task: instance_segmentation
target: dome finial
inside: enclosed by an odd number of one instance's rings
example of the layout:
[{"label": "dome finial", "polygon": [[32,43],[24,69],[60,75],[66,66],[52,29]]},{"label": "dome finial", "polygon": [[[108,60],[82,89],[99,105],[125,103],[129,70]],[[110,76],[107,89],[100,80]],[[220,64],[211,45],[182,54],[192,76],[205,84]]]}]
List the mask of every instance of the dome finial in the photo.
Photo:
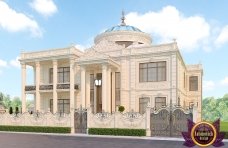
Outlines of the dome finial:
[{"label": "dome finial", "polygon": [[122,19],[121,26],[126,26],[125,19],[125,14],[124,10],[122,10],[122,14],[121,21]]}]

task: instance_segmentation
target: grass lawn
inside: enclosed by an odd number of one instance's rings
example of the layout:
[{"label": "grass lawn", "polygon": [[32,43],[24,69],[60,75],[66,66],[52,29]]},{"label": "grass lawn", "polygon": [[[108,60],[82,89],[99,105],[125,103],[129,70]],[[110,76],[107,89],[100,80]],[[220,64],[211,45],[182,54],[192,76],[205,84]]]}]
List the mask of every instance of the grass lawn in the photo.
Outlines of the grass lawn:
[{"label": "grass lawn", "polygon": [[221,122],[220,125],[220,131],[227,131],[228,133],[228,122]]}]

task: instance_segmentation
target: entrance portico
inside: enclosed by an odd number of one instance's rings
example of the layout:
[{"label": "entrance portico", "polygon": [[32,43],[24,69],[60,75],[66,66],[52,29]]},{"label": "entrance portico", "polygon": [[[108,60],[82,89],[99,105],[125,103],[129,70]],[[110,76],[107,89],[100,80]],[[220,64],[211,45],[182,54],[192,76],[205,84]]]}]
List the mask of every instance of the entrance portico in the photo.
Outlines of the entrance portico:
[{"label": "entrance portico", "polygon": [[[98,112],[110,112],[115,111],[115,104],[112,103],[116,101],[111,101],[116,97],[113,97],[114,92],[112,89],[112,85],[115,81],[112,76],[113,75],[119,70],[119,64],[118,64],[109,58],[109,59],[91,60],[89,62],[82,60],[84,59],[79,59],[78,64],[80,66],[81,74],[81,97],[80,101],[83,108],[91,107],[93,112],[97,113]],[[95,84],[96,79],[97,81],[98,79],[100,84]]]}]

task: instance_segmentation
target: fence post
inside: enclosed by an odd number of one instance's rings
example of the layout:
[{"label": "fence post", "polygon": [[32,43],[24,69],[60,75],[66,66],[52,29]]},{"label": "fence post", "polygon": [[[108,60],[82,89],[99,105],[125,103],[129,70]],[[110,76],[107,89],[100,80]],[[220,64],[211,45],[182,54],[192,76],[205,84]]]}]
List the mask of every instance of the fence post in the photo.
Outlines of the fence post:
[{"label": "fence post", "polygon": [[70,116],[71,120],[70,119],[71,123],[70,121],[71,127],[71,134],[74,134],[75,133],[74,120],[74,108],[71,108]]},{"label": "fence post", "polygon": [[85,133],[89,134],[90,123],[90,119],[91,117],[92,111],[91,107],[88,107],[87,110],[87,132]]},{"label": "fence post", "polygon": [[197,106],[194,105],[193,108],[193,122],[197,123],[195,122],[197,122],[197,115],[198,111],[197,110]]},{"label": "fence post", "polygon": [[146,109],[146,136],[150,137],[151,135],[150,122],[150,115],[151,109],[152,108],[148,107]]}]

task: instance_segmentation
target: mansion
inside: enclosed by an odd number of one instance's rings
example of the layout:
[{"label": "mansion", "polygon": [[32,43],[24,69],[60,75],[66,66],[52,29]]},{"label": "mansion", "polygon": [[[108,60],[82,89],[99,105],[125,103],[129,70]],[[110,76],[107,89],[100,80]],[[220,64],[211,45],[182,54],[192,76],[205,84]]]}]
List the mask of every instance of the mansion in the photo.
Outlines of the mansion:
[{"label": "mansion", "polygon": [[[73,46],[64,48],[27,52],[22,52],[20,56],[22,87],[21,97],[22,99],[22,112],[27,112],[26,103],[26,94],[34,94],[34,106],[36,111],[57,113],[58,112],[70,113],[70,111],[79,108],[90,108],[93,113],[106,112],[112,113],[117,111],[119,106],[123,106],[127,112],[132,110],[144,114],[148,105],[156,110],[164,106],[180,106],[184,108],[188,108],[197,107],[198,120],[201,120],[202,84],[203,69],[201,64],[191,65],[187,65],[184,61],[175,40],[173,42],[157,45],[153,44],[151,36],[137,28],[126,24],[123,16],[121,24],[110,28],[95,37],[93,46],[82,51]],[[26,80],[26,65],[33,67],[34,73],[34,85],[27,85]]]}]

